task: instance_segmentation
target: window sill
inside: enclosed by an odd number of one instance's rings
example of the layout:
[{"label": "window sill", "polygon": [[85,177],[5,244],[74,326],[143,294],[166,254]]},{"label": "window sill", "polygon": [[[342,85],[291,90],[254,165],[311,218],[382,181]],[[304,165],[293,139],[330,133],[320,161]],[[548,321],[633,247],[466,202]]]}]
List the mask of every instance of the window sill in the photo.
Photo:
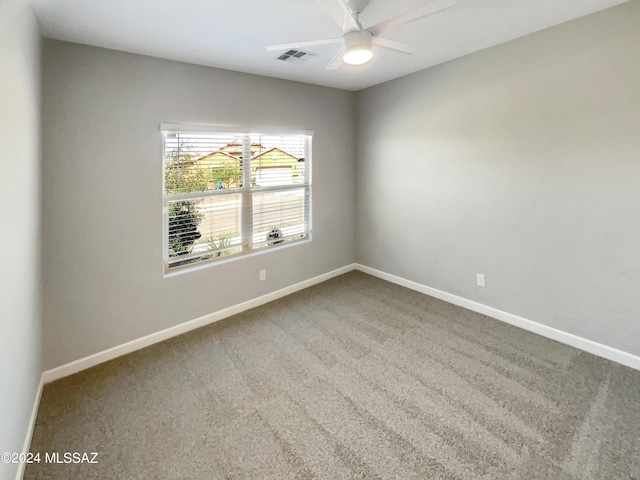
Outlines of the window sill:
[{"label": "window sill", "polygon": [[248,254],[240,254],[232,256],[228,258],[206,262],[196,263],[192,265],[187,265],[180,267],[176,267],[172,269],[164,271],[164,278],[173,277],[192,272],[244,259],[252,258],[258,256],[268,253],[285,249],[309,243],[312,241],[312,234],[308,234],[305,238],[288,242],[283,245],[275,246],[258,250]]}]

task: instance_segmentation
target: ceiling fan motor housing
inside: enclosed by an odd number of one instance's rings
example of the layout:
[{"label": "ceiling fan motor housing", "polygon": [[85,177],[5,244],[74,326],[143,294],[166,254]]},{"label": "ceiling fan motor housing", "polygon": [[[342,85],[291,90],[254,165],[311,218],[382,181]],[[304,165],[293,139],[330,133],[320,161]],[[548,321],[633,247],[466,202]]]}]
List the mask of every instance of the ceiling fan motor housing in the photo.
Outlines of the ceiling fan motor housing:
[{"label": "ceiling fan motor housing", "polygon": [[364,30],[360,31],[354,31],[346,33],[343,37],[343,46],[344,50],[359,49],[357,48],[371,49],[372,43],[372,34],[367,31]]}]

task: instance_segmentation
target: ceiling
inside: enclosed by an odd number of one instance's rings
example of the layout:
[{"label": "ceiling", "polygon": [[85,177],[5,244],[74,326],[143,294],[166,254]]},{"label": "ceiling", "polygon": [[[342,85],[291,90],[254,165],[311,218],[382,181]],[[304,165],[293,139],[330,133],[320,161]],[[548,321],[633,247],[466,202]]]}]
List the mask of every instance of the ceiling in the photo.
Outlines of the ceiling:
[{"label": "ceiling", "polygon": [[[385,34],[383,37],[415,46],[416,53],[410,56],[385,50],[376,50],[374,60],[363,66],[324,70],[339,49],[339,45],[327,45],[304,48],[318,55],[297,63],[275,60],[281,52],[267,52],[265,45],[342,36],[342,31],[317,0],[31,0],[45,37],[204,65],[356,91],[573,19],[622,3],[628,0],[458,0],[458,5]],[[429,0],[372,0],[359,18],[365,29],[381,21],[426,4]]]}]

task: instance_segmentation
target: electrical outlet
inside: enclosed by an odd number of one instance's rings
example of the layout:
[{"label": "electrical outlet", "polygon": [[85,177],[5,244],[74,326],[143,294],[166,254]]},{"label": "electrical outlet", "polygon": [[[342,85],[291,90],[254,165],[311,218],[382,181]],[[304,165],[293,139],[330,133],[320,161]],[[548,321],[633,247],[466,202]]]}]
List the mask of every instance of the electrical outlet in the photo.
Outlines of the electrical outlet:
[{"label": "electrical outlet", "polygon": [[266,273],[267,273],[266,269],[264,269],[259,271],[259,280],[261,281],[265,281],[266,279]]},{"label": "electrical outlet", "polygon": [[485,274],[477,274],[477,286],[482,287],[486,287]]}]

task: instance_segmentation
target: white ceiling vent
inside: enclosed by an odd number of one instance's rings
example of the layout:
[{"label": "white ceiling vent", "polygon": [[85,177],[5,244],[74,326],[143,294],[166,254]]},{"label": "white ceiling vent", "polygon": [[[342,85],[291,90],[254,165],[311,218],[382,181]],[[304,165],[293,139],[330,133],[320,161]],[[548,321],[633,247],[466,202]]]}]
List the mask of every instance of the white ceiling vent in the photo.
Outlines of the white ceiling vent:
[{"label": "white ceiling vent", "polygon": [[310,59],[319,55],[316,53],[293,49],[289,49],[276,58],[277,60],[284,61],[291,63],[298,63],[305,62]]}]

